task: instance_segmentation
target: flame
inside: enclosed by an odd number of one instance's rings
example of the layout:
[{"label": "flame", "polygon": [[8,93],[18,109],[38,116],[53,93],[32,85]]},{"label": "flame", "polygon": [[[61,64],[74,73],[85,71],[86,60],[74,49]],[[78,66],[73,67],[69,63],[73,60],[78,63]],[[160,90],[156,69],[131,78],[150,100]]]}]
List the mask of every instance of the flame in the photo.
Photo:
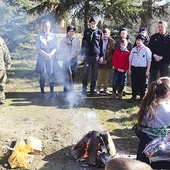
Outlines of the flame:
[{"label": "flame", "polygon": [[88,151],[90,147],[91,142],[89,141],[91,140],[87,141],[87,143],[85,145],[85,152],[82,157],[83,158],[87,158],[88,156]]}]

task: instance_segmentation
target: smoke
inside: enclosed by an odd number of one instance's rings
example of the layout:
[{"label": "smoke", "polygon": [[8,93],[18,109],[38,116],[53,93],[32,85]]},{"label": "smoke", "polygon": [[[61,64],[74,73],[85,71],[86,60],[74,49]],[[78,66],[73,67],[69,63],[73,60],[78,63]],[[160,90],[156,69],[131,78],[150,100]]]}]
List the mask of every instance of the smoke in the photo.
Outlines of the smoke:
[{"label": "smoke", "polygon": [[[0,29],[2,38],[6,41],[8,47],[11,53],[15,54],[11,56],[14,58],[12,59],[29,59],[32,57],[37,60],[37,53],[35,49],[35,47],[36,35],[42,31],[42,21],[45,20],[49,20],[51,23],[51,32],[56,34],[57,36],[58,51],[56,52],[56,56],[57,62],[55,63],[56,67],[55,74],[55,81],[57,85],[63,85],[65,83],[64,80],[65,75],[63,73],[63,57],[60,53],[59,51],[61,39],[66,36],[66,23],[63,21],[59,23],[57,19],[52,15],[45,16],[41,17],[37,15],[31,15],[27,13],[26,8],[23,8],[24,4],[17,4],[17,1],[16,1],[5,0],[0,2],[0,8],[1,22]],[[66,94],[65,99],[67,103],[68,101],[69,108],[72,108],[78,105],[79,101],[79,98],[81,98],[81,94],[71,91]],[[34,70],[35,68],[36,67],[31,68]],[[81,40],[79,36],[80,42]],[[45,83],[48,84],[48,82]]]},{"label": "smoke", "polygon": [[74,92],[69,92],[66,96],[66,100],[68,103],[69,108],[72,108],[77,106],[78,104],[78,99],[79,101],[77,94]]},{"label": "smoke", "polygon": [[76,143],[76,141],[80,136],[84,136],[84,134],[88,133],[88,132],[93,130],[102,131],[106,130],[103,126],[103,125],[99,123],[99,118],[95,111],[90,111],[78,110],[74,110],[73,108],[72,112],[69,112],[70,116],[70,120],[71,122],[74,126],[74,130],[72,135],[73,137],[73,141],[74,139]]},{"label": "smoke", "polygon": [[67,102],[69,108],[74,108],[84,103],[85,101],[81,93],[82,92],[78,92],[72,91],[73,92],[68,92],[65,97],[65,101]]}]

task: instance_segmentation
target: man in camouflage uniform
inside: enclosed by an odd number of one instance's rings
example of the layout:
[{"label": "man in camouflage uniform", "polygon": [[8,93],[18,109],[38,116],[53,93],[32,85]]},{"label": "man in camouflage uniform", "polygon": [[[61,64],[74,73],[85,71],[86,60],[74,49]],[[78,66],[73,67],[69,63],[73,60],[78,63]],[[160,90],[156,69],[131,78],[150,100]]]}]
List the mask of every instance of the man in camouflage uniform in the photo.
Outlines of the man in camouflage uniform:
[{"label": "man in camouflage uniform", "polygon": [[7,79],[6,70],[9,70],[11,66],[11,60],[8,48],[5,43],[3,39],[0,36],[0,104],[4,104],[5,102],[5,91],[4,93],[6,81]]}]

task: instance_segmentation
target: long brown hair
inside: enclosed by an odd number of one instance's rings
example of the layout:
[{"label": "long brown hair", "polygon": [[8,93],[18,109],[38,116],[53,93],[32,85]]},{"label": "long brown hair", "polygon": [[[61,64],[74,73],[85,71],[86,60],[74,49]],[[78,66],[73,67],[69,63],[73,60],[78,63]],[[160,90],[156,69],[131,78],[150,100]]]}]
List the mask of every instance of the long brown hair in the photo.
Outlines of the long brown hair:
[{"label": "long brown hair", "polygon": [[144,117],[148,112],[151,115],[148,117],[154,116],[156,114],[155,111],[155,105],[156,107],[159,103],[159,100],[162,99],[166,99],[168,91],[169,93],[170,91],[170,77],[162,77],[157,80],[158,81],[153,81],[150,85],[148,89],[147,93],[143,99],[141,103],[140,109],[139,110],[137,114],[137,124],[139,127]]}]

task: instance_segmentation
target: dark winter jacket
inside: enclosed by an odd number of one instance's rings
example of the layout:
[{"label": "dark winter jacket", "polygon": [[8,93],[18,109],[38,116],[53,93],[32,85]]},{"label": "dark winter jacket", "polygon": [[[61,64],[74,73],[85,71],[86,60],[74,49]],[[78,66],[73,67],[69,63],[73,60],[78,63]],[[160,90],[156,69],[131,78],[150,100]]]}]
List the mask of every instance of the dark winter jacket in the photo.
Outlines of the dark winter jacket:
[{"label": "dark winter jacket", "polygon": [[93,29],[89,28],[84,31],[84,35],[82,40],[81,55],[84,56],[85,56],[85,60],[88,59],[97,59],[95,58],[100,59],[98,58],[103,57],[103,34],[101,29],[97,28],[96,30],[91,30]]},{"label": "dark winter jacket", "polygon": [[[162,35],[158,33],[154,34],[153,34],[150,39],[148,46],[152,52],[152,58],[154,54],[164,57],[162,58],[164,59],[160,60],[160,63],[169,64],[170,58],[170,34],[166,33],[167,34]],[[152,61],[152,62],[156,62],[153,58]]]}]

